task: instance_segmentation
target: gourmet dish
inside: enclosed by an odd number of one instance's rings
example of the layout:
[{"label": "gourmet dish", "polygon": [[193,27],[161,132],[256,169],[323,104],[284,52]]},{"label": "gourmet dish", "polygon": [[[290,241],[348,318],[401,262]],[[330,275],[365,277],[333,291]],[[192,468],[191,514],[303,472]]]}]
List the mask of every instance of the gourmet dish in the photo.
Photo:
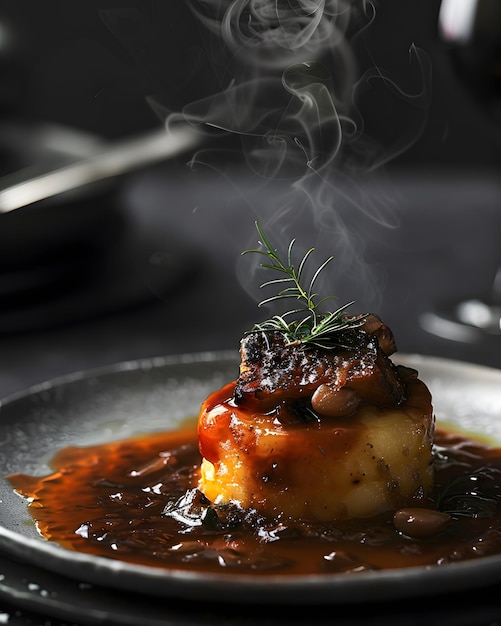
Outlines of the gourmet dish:
[{"label": "gourmet dish", "polygon": [[261,230],[260,234],[273,265],[267,266],[284,274],[288,289],[280,295],[305,301],[305,308],[295,312],[294,322],[290,323],[282,316],[256,326],[242,339],[240,372],[237,380],[209,397],[202,407],[198,429],[200,450],[203,455],[199,488],[213,503],[237,502],[244,508],[253,508],[269,517],[325,521],[367,517],[408,505],[418,505],[428,497],[433,485],[432,451],[434,419],[430,393],[415,371],[393,364],[390,357],[397,348],[390,329],[375,315],[348,316],[343,307],[335,312],[323,315],[317,313],[312,285],[304,292],[292,265],[282,263]]},{"label": "gourmet dish", "polygon": [[278,293],[263,301],[286,300],[295,302],[292,310],[259,323],[242,335],[240,361],[234,378],[202,400],[200,414],[187,419],[185,427],[92,446],[62,448],[52,459],[53,472],[49,476],[9,475],[14,491],[25,498],[40,535],[69,549],[150,566],[258,576],[361,572],[370,570],[444,564],[501,553],[501,450],[436,426],[431,394],[417,371],[393,362],[396,344],[390,328],[375,314],[349,315],[350,303],[331,312],[320,312],[326,301],[314,294],[315,281],[329,258],[303,286],[310,249],[295,269],[292,241],[284,262],[257,223],[262,248],[246,251],[265,255],[264,268],[277,274],[262,287],[278,287]]}]

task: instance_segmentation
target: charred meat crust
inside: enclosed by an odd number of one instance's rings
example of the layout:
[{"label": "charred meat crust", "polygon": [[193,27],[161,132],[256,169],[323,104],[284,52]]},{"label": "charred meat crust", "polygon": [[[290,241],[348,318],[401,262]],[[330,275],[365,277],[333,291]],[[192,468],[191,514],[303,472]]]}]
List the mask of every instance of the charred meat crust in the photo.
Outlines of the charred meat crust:
[{"label": "charred meat crust", "polygon": [[[340,331],[339,343],[342,347],[328,350],[309,344],[290,345],[284,334],[279,331],[250,333],[243,338],[240,347],[241,362],[239,378],[236,385],[234,399],[237,404],[255,401],[277,401],[311,396],[320,385],[325,384],[332,388],[334,392],[346,387],[354,391],[362,401],[379,406],[398,406],[406,400],[405,383],[397,368],[381,346],[376,332],[369,332],[361,328]],[[387,344],[389,330],[383,324]]]}]

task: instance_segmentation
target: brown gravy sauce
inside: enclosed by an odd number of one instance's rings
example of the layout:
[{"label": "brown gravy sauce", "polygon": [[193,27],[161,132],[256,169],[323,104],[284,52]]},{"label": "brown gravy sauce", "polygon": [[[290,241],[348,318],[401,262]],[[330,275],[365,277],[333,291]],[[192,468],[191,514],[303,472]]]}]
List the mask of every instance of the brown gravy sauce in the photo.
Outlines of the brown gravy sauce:
[{"label": "brown gravy sauce", "polygon": [[29,510],[42,536],[72,550],[150,566],[234,574],[285,575],[334,573],[443,564],[501,553],[501,449],[488,447],[460,435],[440,430],[435,435],[436,490],[430,506],[449,513],[452,519],[444,531],[421,539],[412,539],[395,529],[392,515],[343,523],[315,523],[260,519],[255,512],[238,510],[234,507],[214,507],[196,490],[200,461],[195,424],[180,430],[158,433],[90,447],[67,447],[56,453],[51,462],[54,473],[45,477],[10,475],[9,480],[17,492],[30,500]]}]

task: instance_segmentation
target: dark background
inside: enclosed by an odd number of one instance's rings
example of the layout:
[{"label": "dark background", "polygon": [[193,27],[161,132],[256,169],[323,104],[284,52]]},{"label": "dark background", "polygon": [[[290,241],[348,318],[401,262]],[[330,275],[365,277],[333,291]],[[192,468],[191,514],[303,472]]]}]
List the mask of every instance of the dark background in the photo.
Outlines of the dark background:
[{"label": "dark background", "polygon": [[[237,348],[242,331],[256,320],[257,279],[250,290],[251,275],[235,269],[242,250],[256,243],[254,220],[271,204],[270,214],[277,209],[275,188],[267,189],[241,171],[233,177],[187,167],[191,154],[184,155],[116,180],[102,192],[85,195],[76,202],[44,202],[0,216],[0,393],[5,394],[70,371],[160,354]],[[390,227],[364,214],[349,218],[357,239],[355,264],[344,258],[347,270],[330,288],[345,302],[355,299],[359,307],[379,312],[393,329],[400,349],[500,366],[498,336],[476,339],[433,335],[422,329],[421,316],[445,300],[489,293],[498,263],[500,130],[495,118],[500,94],[486,91],[482,83],[469,90],[450,50],[438,35],[439,0],[420,2],[386,0],[376,3],[376,17],[358,50],[362,68],[374,65],[410,94],[420,90],[410,52],[414,45],[429,61],[432,71],[424,106],[395,107],[395,101],[368,102],[364,112],[367,128],[383,143],[396,140],[418,118],[422,124],[405,149],[381,167],[381,181],[390,204]],[[157,1],[55,0],[4,0],[0,6],[0,169],[3,174],[49,163],[43,153],[33,156],[34,126],[50,123],[110,143],[163,127],[166,111],[177,111],[193,100],[218,91],[226,79],[206,54],[219,52],[182,0]],[[299,221],[292,236],[302,235],[305,245],[317,245],[317,234]],[[369,199],[379,195],[378,180],[361,180],[358,186]],[[377,274],[374,283],[358,276],[354,268],[358,262]],[[238,138],[230,137],[230,165],[239,147]],[[337,244],[336,235],[327,240],[325,258]],[[161,104],[160,110],[151,106],[151,97]]]},{"label": "dark background", "polygon": [[[0,110],[4,116],[16,115],[61,123],[114,139],[158,125],[159,118],[146,101],[146,96],[159,93],[171,108],[180,107],[194,97],[214,90],[214,77],[200,62],[202,31],[182,1],[124,1],[85,0],[32,2],[25,0],[4,0],[0,9],[0,24],[6,28],[7,36],[1,39],[0,62],[1,73]],[[391,165],[434,166],[484,166],[496,163],[499,157],[499,148],[494,139],[491,125],[475,98],[468,95],[453,68],[447,45],[439,40],[437,26],[440,0],[416,3],[396,0],[383,0],[376,4],[377,17],[367,36],[373,61],[404,85],[409,69],[409,47],[414,45],[428,53],[433,66],[432,90],[426,128],[416,143],[393,161]],[[122,18],[111,26],[106,23],[106,13],[117,9],[122,9]]]}]

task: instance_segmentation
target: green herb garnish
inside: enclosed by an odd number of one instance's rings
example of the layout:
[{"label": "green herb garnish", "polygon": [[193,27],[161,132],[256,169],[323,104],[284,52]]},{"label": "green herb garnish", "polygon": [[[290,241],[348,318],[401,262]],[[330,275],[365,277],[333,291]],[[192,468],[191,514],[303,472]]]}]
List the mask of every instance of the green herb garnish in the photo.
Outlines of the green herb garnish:
[{"label": "green herb garnish", "polygon": [[281,331],[286,337],[290,346],[304,344],[313,345],[326,349],[331,349],[345,345],[338,333],[347,329],[354,329],[364,324],[367,314],[348,316],[344,312],[353,302],[348,303],[332,312],[322,313],[318,310],[321,304],[335,296],[324,297],[317,301],[317,295],[314,291],[314,285],[321,272],[334,257],[329,257],[314,273],[306,288],[302,282],[308,260],[315,249],[311,247],[305,254],[296,270],[292,260],[292,254],[295,238],[289,243],[287,254],[287,259],[284,263],[270,242],[257,220],[255,224],[264,249],[245,250],[242,254],[253,253],[262,254],[270,261],[259,266],[281,273],[281,277],[261,283],[260,289],[271,285],[286,285],[277,294],[261,301],[257,306],[261,307],[274,301],[292,299],[302,302],[302,305],[281,315],[275,315],[266,321],[255,324],[249,333]]}]

